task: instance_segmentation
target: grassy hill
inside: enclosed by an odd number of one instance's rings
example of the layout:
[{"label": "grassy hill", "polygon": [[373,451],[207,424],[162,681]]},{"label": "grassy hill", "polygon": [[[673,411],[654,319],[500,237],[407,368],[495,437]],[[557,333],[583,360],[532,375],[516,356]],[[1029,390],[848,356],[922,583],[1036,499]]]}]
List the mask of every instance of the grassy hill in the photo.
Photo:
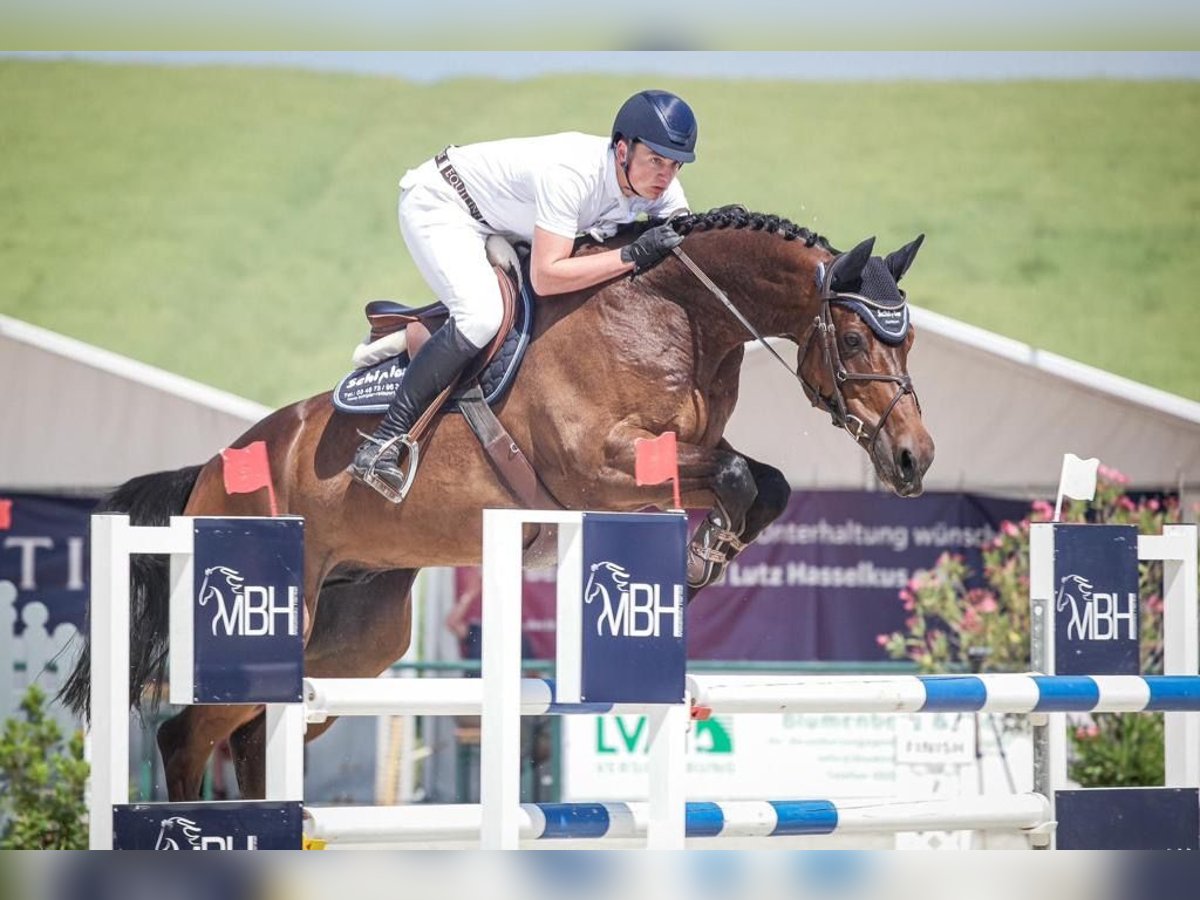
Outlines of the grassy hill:
[{"label": "grassy hill", "polygon": [[[449,143],[570,129],[603,132],[622,98],[647,84],[643,78],[559,77],[515,83],[467,80],[420,86],[389,79],[257,69],[168,69],[4,60],[0,75],[0,311],[268,403],[282,403],[323,389],[341,374],[362,331],[361,303],[376,296],[423,300],[428,294],[405,251],[395,220],[396,184],[403,171]],[[658,80],[691,100],[701,117],[701,161],[683,173],[695,209],[735,202],[791,217],[846,247],[873,233],[884,252],[926,231],[928,241],[906,285],[912,299],[922,306],[1194,399],[1200,399],[1200,355],[1194,349],[1200,322],[1200,84],[1190,83],[1043,82],[996,84],[814,84]]]}]

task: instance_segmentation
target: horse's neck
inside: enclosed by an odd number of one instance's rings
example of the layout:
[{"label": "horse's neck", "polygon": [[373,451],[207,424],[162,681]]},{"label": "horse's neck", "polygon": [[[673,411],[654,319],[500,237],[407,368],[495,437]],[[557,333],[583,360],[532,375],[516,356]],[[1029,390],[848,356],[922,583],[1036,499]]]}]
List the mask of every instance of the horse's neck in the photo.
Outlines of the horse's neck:
[{"label": "horse's neck", "polygon": [[[802,242],[786,240],[779,235],[745,230],[727,230],[700,234],[689,244],[687,252],[701,271],[721,290],[756,330],[764,336],[796,336],[816,313],[819,295],[816,274],[818,263],[832,255],[822,249],[805,247]],[[675,295],[687,297],[690,305],[699,312],[693,322],[703,344],[722,359],[753,338],[739,319],[689,268],[674,265],[669,274],[672,284],[666,289]]]}]

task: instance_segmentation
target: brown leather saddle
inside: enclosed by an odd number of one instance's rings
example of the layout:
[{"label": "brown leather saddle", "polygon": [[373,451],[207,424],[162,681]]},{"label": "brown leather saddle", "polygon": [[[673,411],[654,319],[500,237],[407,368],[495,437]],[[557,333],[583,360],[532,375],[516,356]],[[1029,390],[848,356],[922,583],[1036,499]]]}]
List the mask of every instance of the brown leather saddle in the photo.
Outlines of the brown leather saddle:
[{"label": "brown leather saddle", "polygon": [[[504,307],[502,322],[496,336],[459,378],[445,388],[416,422],[408,436],[419,445],[447,401],[458,392],[459,409],[480,441],[498,475],[517,501],[527,508],[558,509],[563,508],[544,486],[522,451],[491,410],[478,383],[478,376],[499,353],[516,319],[519,287],[513,276],[500,266],[494,266]],[[365,313],[371,329],[369,341],[373,343],[400,330],[405,331],[407,352],[411,360],[429,337],[449,319],[449,310],[443,303],[437,302],[419,307],[408,307],[393,301],[379,300],[367,304]]]}]

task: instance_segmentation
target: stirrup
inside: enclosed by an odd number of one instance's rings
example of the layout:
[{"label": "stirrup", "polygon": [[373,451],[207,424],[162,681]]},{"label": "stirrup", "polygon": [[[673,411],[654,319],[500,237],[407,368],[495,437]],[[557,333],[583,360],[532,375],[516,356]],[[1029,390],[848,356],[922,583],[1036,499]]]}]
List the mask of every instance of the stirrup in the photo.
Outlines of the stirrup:
[{"label": "stirrup", "polygon": [[[404,500],[411,487],[419,466],[420,456],[419,444],[406,434],[395,437],[382,442],[370,435],[359,432],[360,436],[377,444],[379,448],[371,462],[361,477],[361,481],[374,489],[393,504],[399,504]],[[408,468],[403,474],[403,480],[397,485],[388,480],[381,474],[376,472],[376,463],[387,450],[398,443],[407,449]],[[396,461],[399,470],[399,454]]]}]

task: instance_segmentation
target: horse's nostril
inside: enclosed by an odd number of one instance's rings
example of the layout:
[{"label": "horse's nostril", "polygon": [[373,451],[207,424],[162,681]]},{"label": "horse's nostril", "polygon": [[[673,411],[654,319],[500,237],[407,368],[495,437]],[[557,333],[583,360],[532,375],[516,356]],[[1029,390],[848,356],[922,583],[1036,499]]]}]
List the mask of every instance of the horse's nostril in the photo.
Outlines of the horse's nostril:
[{"label": "horse's nostril", "polygon": [[911,483],[916,473],[916,463],[915,458],[911,451],[907,449],[902,449],[898,455],[897,463],[899,473],[903,481],[907,483]]}]

